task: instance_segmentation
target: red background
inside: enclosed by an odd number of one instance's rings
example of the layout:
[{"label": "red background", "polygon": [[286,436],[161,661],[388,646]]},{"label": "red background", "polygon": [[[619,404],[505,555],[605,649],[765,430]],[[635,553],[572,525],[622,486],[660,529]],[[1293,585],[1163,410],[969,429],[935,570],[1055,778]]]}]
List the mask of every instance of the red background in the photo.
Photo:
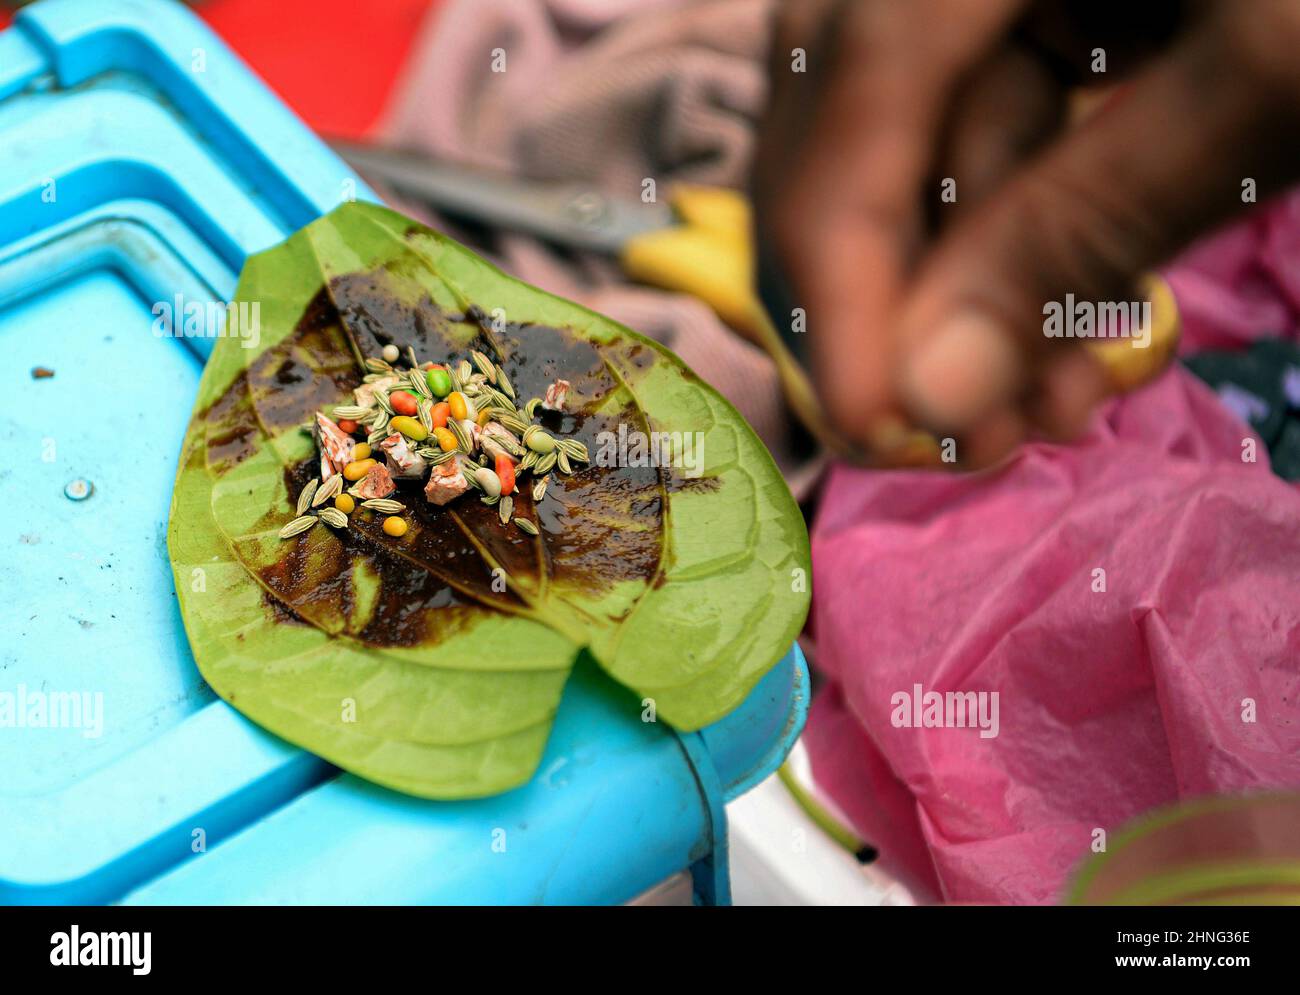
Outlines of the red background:
[{"label": "red background", "polygon": [[[198,12],[223,39],[248,62],[267,83],[318,132],[332,136],[361,138],[376,122],[425,16],[438,7],[440,0],[213,0],[195,5]],[[0,10],[0,27],[9,22],[11,13]]]}]

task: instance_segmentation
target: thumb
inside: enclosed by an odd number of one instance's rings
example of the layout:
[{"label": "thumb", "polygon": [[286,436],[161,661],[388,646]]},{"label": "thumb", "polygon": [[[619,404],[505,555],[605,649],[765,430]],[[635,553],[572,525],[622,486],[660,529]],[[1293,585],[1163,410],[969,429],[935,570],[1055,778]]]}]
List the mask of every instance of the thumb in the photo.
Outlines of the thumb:
[{"label": "thumb", "polygon": [[1266,193],[1294,177],[1298,162],[1293,147],[1300,93],[1300,69],[1291,68],[1300,22],[1283,4],[1258,3],[1248,19],[1225,12],[1202,23],[1085,124],[1067,134],[954,226],[934,249],[911,287],[902,313],[900,398],[923,425],[963,433],[978,432],[981,423],[996,424],[1003,449],[1019,441],[1006,428],[1034,423],[1056,431],[1065,423],[1076,429],[1106,388],[1100,369],[1081,360],[1076,340],[1048,336],[1044,329],[1045,306],[1066,300],[1125,303],[1133,298],[1136,278],[1210,227],[1243,207],[1243,191]]}]

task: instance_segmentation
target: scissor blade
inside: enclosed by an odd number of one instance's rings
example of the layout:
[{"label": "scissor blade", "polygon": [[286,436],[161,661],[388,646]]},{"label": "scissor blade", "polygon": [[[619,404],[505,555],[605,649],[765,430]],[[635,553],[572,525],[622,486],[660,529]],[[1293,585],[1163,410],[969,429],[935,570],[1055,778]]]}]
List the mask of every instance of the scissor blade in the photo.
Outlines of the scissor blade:
[{"label": "scissor blade", "polygon": [[331,142],[332,147],[353,167],[405,196],[453,216],[494,227],[526,233],[566,247],[617,255],[626,241],[645,232],[661,229],[674,224],[673,211],[665,204],[610,198],[582,185],[534,183],[491,172],[432,159],[421,154],[346,142]]}]

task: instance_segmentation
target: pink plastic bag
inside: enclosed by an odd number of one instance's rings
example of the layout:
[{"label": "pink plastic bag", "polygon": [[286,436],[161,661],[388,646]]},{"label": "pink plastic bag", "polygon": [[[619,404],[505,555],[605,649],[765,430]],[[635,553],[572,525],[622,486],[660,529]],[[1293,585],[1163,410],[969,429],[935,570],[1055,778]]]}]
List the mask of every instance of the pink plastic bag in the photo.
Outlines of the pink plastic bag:
[{"label": "pink plastic bag", "polygon": [[1177,260],[1165,274],[1177,298],[1183,323],[1182,353],[1206,349],[1241,347],[1262,335],[1295,339],[1300,331],[1300,189],[1281,196],[1220,233],[1197,244]]},{"label": "pink plastic bag", "polygon": [[[1083,442],[1070,446],[1031,444],[998,471],[977,475],[835,469],[830,477],[813,535],[815,632],[820,670],[832,680],[818,699],[806,738],[817,780],[881,853],[881,860],[923,896],[966,902],[1021,903],[1058,901],[1070,873],[1104,834],[1155,805],[1204,794],[1300,784],[1300,491],[1271,474],[1263,446],[1199,381],[1178,367],[1139,393],[1111,403]],[[975,728],[900,726],[899,694],[920,699],[928,692],[997,692],[996,736]]]}]

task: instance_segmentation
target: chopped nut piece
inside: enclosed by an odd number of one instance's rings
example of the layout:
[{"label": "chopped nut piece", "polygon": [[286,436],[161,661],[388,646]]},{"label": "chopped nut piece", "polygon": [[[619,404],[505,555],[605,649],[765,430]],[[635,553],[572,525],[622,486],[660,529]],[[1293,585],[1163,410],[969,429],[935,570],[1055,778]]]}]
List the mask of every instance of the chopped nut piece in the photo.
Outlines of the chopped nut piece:
[{"label": "chopped nut piece", "polygon": [[396,489],[389,472],[386,466],[377,463],[370,467],[363,479],[356,485],[356,493],[364,499],[374,499],[386,497]]},{"label": "chopped nut piece", "polygon": [[396,375],[390,375],[370,383],[365,383],[354,389],[354,395],[357,405],[361,407],[370,407],[375,403],[374,396],[377,389],[386,391],[403,379]]},{"label": "chopped nut piece", "polygon": [[379,443],[379,447],[385,454],[391,474],[400,478],[417,478],[422,477],[427,468],[426,461],[422,457],[411,451],[404,436],[399,433],[393,433]]},{"label": "chopped nut piece", "polygon": [[501,454],[515,456],[523,451],[519,438],[499,423],[490,421],[482,429],[479,442],[484,451],[495,457]]},{"label": "chopped nut piece", "polygon": [[548,387],[541,407],[554,411],[562,411],[571,385],[567,380],[558,379]]},{"label": "chopped nut piece", "polygon": [[[330,419],[317,411],[316,418],[316,431],[317,441],[323,455],[321,479],[323,483],[335,472],[341,471],[348,463],[352,462],[351,454],[355,442]],[[329,472],[327,472],[326,457]]]},{"label": "chopped nut piece", "polygon": [[463,468],[468,463],[458,454],[456,457],[434,467],[424,491],[427,501],[436,505],[445,505],[468,490],[470,486],[464,475]]}]

